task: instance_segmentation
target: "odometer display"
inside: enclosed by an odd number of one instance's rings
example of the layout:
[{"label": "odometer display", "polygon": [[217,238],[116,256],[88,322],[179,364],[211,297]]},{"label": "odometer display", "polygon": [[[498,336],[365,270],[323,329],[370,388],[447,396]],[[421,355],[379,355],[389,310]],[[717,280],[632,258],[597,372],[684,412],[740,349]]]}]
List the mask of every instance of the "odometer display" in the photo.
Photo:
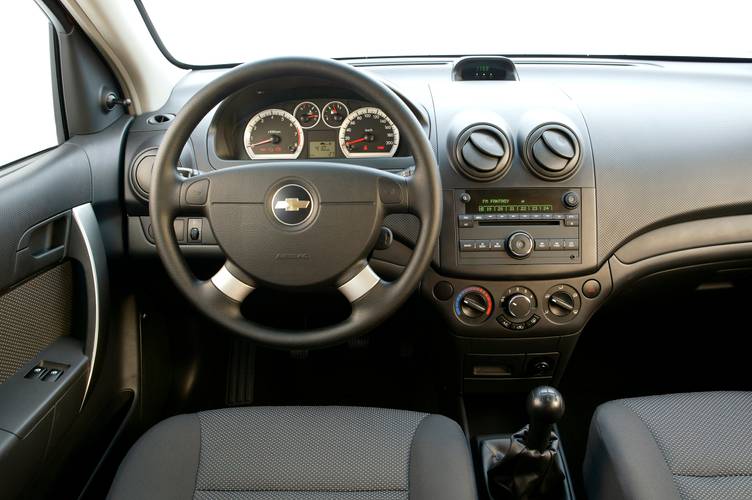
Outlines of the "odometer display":
[{"label": "odometer display", "polygon": [[339,138],[340,147],[344,155],[349,158],[368,157],[391,157],[396,153],[399,143],[399,131],[388,116],[380,108],[364,107],[350,113],[344,121],[340,129]]},{"label": "odometer display", "polygon": [[246,126],[243,139],[245,148],[251,159],[296,159],[302,151],[304,143],[303,129],[298,121],[292,114],[280,109],[267,109],[253,116]]}]

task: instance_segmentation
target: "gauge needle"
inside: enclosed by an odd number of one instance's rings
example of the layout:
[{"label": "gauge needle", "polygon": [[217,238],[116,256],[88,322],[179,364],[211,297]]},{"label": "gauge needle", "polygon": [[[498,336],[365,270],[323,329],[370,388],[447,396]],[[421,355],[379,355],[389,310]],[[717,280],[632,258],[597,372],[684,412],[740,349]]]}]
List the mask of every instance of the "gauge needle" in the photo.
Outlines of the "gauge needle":
[{"label": "gauge needle", "polygon": [[347,146],[365,141],[366,141],[366,137],[363,137],[358,139],[349,141],[345,143]]},{"label": "gauge needle", "polygon": [[274,141],[274,137],[267,139],[266,140],[251,144],[250,147],[257,147],[255,146],[266,144]]}]

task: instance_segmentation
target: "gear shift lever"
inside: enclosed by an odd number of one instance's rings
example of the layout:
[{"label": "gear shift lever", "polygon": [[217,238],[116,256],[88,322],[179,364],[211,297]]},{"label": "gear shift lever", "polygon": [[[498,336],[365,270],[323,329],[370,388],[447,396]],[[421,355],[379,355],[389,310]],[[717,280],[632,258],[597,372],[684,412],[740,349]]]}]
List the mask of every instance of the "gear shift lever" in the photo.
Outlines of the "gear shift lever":
[{"label": "gear shift lever", "polygon": [[543,452],[549,448],[553,427],[563,416],[565,409],[564,400],[561,394],[555,388],[548,386],[541,386],[532,390],[529,395],[527,401],[527,411],[530,421],[529,429],[527,433],[525,441],[528,448]]},{"label": "gear shift lever", "polygon": [[532,390],[527,400],[527,411],[531,424],[514,434],[492,437],[481,441],[481,459],[486,472],[486,481],[488,496],[494,500],[559,500],[564,497],[565,477],[558,451],[560,443],[552,428],[562,417],[565,409],[562,395],[554,387],[542,386]]}]

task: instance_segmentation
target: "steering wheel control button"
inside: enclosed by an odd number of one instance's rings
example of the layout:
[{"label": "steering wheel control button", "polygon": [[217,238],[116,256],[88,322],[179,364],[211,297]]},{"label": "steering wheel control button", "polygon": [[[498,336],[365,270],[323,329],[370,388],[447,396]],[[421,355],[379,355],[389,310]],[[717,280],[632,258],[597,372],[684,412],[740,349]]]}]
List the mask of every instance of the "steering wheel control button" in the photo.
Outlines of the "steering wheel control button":
[{"label": "steering wheel control button", "polygon": [[189,185],[186,190],[185,200],[188,205],[204,205],[207,201],[209,186],[209,179],[203,179],[194,182]]},{"label": "steering wheel control button", "polygon": [[488,291],[481,287],[474,286],[463,289],[457,296],[455,300],[454,309],[455,314],[460,321],[469,324],[479,324],[487,320],[491,315],[493,308],[493,299]]},{"label": "steering wheel control button", "polygon": [[520,231],[521,232],[516,232],[509,236],[507,243],[508,252],[512,257],[521,259],[527,257],[532,253],[534,246],[533,238],[528,233]]},{"label": "steering wheel control button", "polygon": [[313,212],[313,198],[309,191],[303,187],[297,184],[287,184],[276,191],[271,200],[271,210],[276,220],[282,224],[288,226],[297,226],[307,221]]},{"label": "steering wheel control button", "polygon": [[544,315],[551,321],[555,323],[564,323],[573,319],[579,314],[581,306],[581,298],[577,290],[570,286],[565,284],[559,284],[549,289],[544,296]]},{"label": "steering wheel control button", "polygon": [[583,284],[582,288],[582,292],[584,296],[590,299],[596,298],[600,294],[601,290],[601,284],[597,280],[593,279],[589,279]]},{"label": "steering wheel control button", "polygon": [[575,192],[571,191],[564,194],[562,199],[563,203],[567,208],[571,209],[575,209],[579,204],[579,195]]},{"label": "steering wheel control button", "polygon": [[378,182],[379,194],[381,201],[385,204],[399,204],[403,202],[402,186],[395,181],[390,179],[380,178]]}]

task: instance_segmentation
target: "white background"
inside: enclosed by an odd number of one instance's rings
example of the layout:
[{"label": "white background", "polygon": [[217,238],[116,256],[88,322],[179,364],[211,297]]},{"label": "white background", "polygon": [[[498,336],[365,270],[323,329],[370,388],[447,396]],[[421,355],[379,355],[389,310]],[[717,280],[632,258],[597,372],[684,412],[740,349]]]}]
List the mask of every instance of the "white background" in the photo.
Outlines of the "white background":
[{"label": "white background", "polygon": [[[465,0],[454,1],[376,0],[369,2],[346,0],[254,0],[143,0],[167,47],[180,60],[195,64],[237,62],[278,55],[313,55],[333,57],[398,55],[521,54],[664,54],[752,57],[752,0],[719,0],[701,2],[666,0],[632,0],[619,3],[606,0],[545,1]],[[32,0],[6,1],[0,38],[2,73],[0,92],[0,165],[56,144],[49,59],[48,26],[46,18]]]},{"label": "white background", "polygon": [[142,0],[167,47],[177,59],[190,63],[244,62],[248,60],[279,55],[315,55],[331,57],[409,55],[522,54],[707,55],[752,57],[752,0],[716,0],[699,2],[692,0],[515,0],[369,0],[261,0],[249,1],[227,0]]},{"label": "white background", "polygon": [[33,0],[16,0],[4,3],[3,24],[0,34],[0,63],[2,70],[0,81],[0,166],[57,144],[54,116],[50,68],[48,20]]}]

